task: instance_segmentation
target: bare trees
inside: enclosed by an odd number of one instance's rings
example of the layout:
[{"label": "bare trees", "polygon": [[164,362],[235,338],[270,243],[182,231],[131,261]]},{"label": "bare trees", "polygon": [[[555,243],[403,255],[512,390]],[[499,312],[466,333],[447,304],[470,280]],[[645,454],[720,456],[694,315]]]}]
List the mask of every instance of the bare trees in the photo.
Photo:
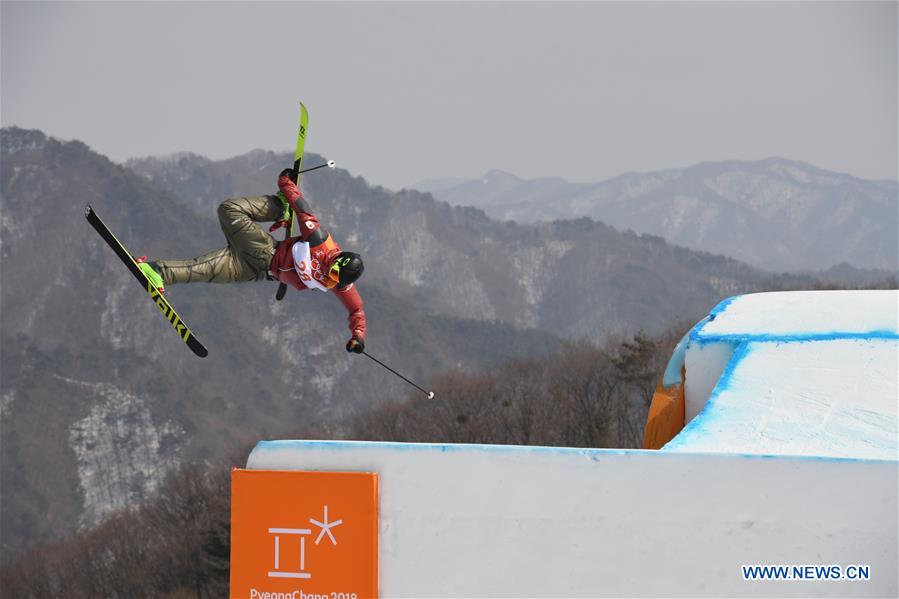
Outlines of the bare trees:
[{"label": "bare trees", "polygon": [[560,355],[548,360],[529,359],[510,362],[487,374],[447,373],[433,380],[429,387],[440,390],[433,400],[416,397],[400,402],[391,402],[357,418],[352,427],[352,437],[362,439],[419,442],[486,443],[592,447],[640,447],[646,414],[655,385],[678,335],[674,332],[655,339],[641,333],[600,348],[584,343],[572,345]]},{"label": "bare trees", "polygon": [[170,475],[154,499],[141,506],[119,512],[96,528],[22,554],[15,562],[3,568],[0,580],[4,596],[17,597],[121,598],[142,597],[218,597],[227,595],[229,546],[229,484],[227,468],[213,469],[195,465],[185,465]]}]

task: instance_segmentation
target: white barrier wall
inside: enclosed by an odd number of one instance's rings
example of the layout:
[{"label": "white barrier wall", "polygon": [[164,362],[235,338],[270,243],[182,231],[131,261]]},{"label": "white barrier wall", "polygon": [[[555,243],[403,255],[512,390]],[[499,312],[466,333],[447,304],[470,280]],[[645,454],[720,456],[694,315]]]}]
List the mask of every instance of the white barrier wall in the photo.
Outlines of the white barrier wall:
[{"label": "white barrier wall", "polygon": [[[292,441],[260,442],[250,455],[247,468],[274,470],[366,471],[379,473],[379,576],[381,597],[409,597],[797,596],[897,596],[897,462],[813,458],[712,455],[650,451],[589,450],[523,447]],[[833,566],[868,565],[870,580],[745,581],[741,565]]]}]

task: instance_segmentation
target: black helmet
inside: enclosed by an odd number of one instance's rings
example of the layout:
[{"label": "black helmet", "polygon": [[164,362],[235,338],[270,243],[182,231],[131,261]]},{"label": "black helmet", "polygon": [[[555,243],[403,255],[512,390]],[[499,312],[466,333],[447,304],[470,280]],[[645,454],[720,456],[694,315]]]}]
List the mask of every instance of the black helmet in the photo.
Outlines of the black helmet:
[{"label": "black helmet", "polygon": [[352,252],[343,251],[334,260],[329,270],[329,278],[338,283],[337,288],[341,289],[346,287],[355,282],[363,274],[364,266],[360,255]]}]

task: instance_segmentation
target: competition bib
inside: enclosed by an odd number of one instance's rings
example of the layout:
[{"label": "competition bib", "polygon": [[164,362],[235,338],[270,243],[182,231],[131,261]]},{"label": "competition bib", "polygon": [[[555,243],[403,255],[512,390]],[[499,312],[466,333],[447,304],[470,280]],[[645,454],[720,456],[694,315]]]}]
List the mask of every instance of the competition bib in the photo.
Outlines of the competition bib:
[{"label": "competition bib", "polygon": [[293,245],[291,249],[295,269],[300,279],[306,287],[319,290],[323,292],[327,292],[328,288],[317,280],[314,275],[316,272],[321,273],[320,263],[311,256],[309,243],[300,241],[296,241]]}]

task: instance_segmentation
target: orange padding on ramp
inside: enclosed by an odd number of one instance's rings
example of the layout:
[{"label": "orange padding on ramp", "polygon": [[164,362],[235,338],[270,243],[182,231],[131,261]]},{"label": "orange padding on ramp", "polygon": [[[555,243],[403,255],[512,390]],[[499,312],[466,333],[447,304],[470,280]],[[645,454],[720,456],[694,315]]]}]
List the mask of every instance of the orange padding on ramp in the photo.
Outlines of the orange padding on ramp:
[{"label": "orange padding on ramp", "polygon": [[681,382],[665,388],[660,379],[651,403],[644,432],[643,449],[659,449],[676,436],[685,427],[685,403],[684,388],[685,372],[682,368],[681,375]]}]

